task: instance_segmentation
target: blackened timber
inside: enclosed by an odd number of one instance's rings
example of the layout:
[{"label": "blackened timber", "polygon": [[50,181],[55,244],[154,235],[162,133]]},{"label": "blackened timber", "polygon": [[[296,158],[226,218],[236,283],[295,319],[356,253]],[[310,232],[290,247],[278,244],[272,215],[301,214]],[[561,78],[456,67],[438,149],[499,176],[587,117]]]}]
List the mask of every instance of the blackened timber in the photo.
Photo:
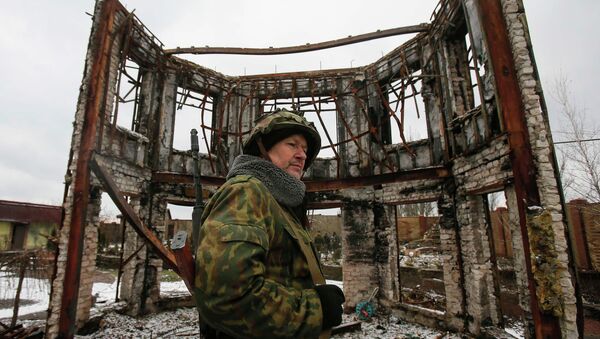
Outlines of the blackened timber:
[{"label": "blackened timber", "polygon": [[[369,186],[416,180],[447,178],[450,174],[446,167],[429,167],[420,169],[396,172],[377,175],[348,178],[333,180],[313,181],[315,180],[305,180],[306,192],[315,192],[330,191],[340,189]],[[192,175],[188,174],[169,172],[154,172],[152,178],[153,182],[162,183],[182,183],[193,184],[193,179]],[[222,185],[226,179],[219,177],[200,176],[200,181],[204,184],[218,186]]]},{"label": "blackened timber", "polygon": [[310,202],[307,204],[307,208],[310,209],[322,209],[339,208],[343,207],[344,203],[341,201],[330,201],[326,202]]},{"label": "blackened timber", "polygon": [[501,4],[499,0],[478,0],[478,5],[481,17],[481,23],[489,50],[491,63],[493,68],[498,102],[508,136],[509,145],[511,150],[511,160],[520,225],[527,274],[530,303],[536,338],[558,338],[562,336],[558,317],[543,312],[540,308],[532,271],[531,252],[527,227],[527,207],[540,205],[539,189],[536,181],[535,166],[526,123],[525,111],[523,105],[512,52]]},{"label": "blackened timber", "polygon": [[247,55],[271,55],[301,53],[337,47],[366,41],[376,39],[405,34],[425,32],[429,30],[429,24],[422,23],[422,24],[377,31],[324,42],[296,46],[273,48],[274,47],[265,48],[249,48],[227,47],[196,47],[168,49],[164,50],[166,54],[224,54]]},{"label": "blackened timber", "polygon": [[114,38],[111,33],[114,24],[115,14],[118,2],[114,0],[106,0],[102,6],[98,28],[90,40],[90,45],[97,46],[91,59],[92,64],[87,87],[87,93],[84,116],[74,178],[70,224],[62,294],[59,315],[58,338],[73,338],[75,330],[83,247],[84,225],[86,221],[86,210],[89,202],[90,188],[90,176],[89,161],[92,155],[96,138],[96,128],[100,113],[100,108],[105,97],[103,93],[104,83],[108,80],[105,75],[106,69],[109,65],[110,47]]},{"label": "blackened timber", "polygon": [[[194,182],[193,176],[189,174],[173,172],[157,172],[152,172],[152,182],[163,183],[189,184],[193,184]],[[199,180],[201,184],[205,185],[214,186],[220,186],[225,183],[225,178],[221,177],[207,176],[199,176]]]},{"label": "blackened timber", "polygon": [[331,333],[332,335],[339,334],[361,330],[361,324],[363,324],[359,321],[354,321],[352,322],[346,323],[336,326],[331,329]]},{"label": "blackened timber", "polygon": [[340,189],[361,187],[370,186],[381,184],[386,184],[409,181],[415,180],[434,179],[444,178],[450,175],[448,170],[444,167],[429,167],[427,168],[389,173],[377,175],[347,178],[335,180],[319,181],[305,181],[307,192],[313,192],[328,191]]},{"label": "blackened timber", "polygon": [[474,189],[466,190],[466,194],[469,195],[481,195],[504,190],[504,188],[513,180],[506,179],[502,179],[504,180],[497,181],[485,186]]}]

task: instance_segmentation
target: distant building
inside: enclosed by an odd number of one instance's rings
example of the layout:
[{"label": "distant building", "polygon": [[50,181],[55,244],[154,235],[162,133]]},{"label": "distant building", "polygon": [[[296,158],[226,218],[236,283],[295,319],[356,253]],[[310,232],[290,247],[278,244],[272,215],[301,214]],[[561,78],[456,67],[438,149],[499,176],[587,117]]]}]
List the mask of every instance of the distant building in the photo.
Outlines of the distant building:
[{"label": "distant building", "polygon": [[342,221],[341,215],[331,215],[309,214],[310,232],[313,238],[319,235],[331,235],[335,234],[341,237]]},{"label": "distant building", "polygon": [[62,209],[60,206],[45,205],[22,202],[0,200],[0,251],[4,251],[47,248],[52,246],[49,242],[49,237],[55,236],[61,221]]}]

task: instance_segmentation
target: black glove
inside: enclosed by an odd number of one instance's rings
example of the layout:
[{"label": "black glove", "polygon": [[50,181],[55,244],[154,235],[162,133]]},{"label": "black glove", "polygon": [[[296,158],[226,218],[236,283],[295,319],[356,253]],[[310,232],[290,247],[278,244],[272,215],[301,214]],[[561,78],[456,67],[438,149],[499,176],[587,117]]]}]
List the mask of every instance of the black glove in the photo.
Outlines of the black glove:
[{"label": "black glove", "polygon": [[345,300],[343,292],[338,286],[327,284],[325,285],[317,285],[315,288],[320,298],[323,316],[322,328],[325,329],[339,325],[341,323],[343,310],[341,305]]}]

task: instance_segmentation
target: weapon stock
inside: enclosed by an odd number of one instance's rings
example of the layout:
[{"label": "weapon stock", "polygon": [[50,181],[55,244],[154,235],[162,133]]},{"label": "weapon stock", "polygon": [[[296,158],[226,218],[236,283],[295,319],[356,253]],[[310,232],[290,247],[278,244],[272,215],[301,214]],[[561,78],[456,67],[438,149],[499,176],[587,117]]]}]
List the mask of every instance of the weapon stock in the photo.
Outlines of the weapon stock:
[{"label": "weapon stock", "polygon": [[190,243],[187,233],[182,230],[178,231],[174,236],[171,243],[171,248],[175,256],[179,271],[189,291],[193,294],[195,274],[195,264],[194,255],[198,245],[198,240],[201,223],[201,216],[203,211],[202,190],[200,182],[199,157],[199,151],[198,134],[196,129],[190,130],[191,140],[191,148],[193,163],[193,171],[195,195],[195,203],[192,215],[192,238]]}]

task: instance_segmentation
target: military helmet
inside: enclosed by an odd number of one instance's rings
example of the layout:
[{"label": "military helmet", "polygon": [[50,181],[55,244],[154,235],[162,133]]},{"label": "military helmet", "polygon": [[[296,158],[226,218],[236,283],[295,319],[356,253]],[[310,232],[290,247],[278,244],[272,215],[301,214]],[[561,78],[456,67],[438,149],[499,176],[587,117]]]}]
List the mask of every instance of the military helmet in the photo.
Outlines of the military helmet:
[{"label": "military helmet", "polygon": [[[261,116],[255,121],[255,125],[250,134],[243,144],[243,154],[260,155],[259,142],[271,146],[277,141],[294,134],[301,134],[306,138],[308,149],[304,168],[308,169],[316,157],[321,147],[321,138],[313,123],[307,120],[295,112],[284,109],[278,109],[275,111]],[[269,143],[272,138],[279,139],[274,141]]]}]

